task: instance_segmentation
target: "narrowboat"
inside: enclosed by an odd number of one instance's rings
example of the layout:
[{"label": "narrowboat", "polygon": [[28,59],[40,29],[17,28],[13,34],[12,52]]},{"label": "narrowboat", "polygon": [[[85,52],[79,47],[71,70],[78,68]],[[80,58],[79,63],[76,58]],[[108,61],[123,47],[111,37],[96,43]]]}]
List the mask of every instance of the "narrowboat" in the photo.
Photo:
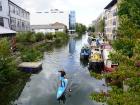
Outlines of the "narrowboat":
[{"label": "narrowboat", "polygon": [[99,48],[94,48],[96,49],[92,49],[91,54],[89,58],[89,62],[88,69],[93,72],[100,73],[102,72],[104,68],[104,64],[101,52],[101,49]]}]

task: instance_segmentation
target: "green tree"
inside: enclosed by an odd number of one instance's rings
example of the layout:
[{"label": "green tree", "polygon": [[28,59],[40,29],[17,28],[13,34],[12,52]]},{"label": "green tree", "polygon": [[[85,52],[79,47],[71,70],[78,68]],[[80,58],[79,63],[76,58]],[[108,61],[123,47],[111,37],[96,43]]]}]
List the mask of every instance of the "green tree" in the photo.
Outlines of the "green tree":
[{"label": "green tree", "polygon": [[98,28],[99,28],[99,32],[103,33],[104,31],[104,23],[105,25],[104,20],[103,18],[102,20],[100,20]]},{"label": "green tree", "polygon": [[93,25],[89,27],[88,26],[88,31],[93,32],[95,32],[95,26]]},{"label": "green tree", "polygon": [[86,26],[80,23],[76,23],[76,33],[77,31],[78,35],[81,35],[85,33],[87,29]]},{"label": "green tree", "polygon": [[95,31],[98,32],[104,33],[105,22],[104,19],[103,19],[99,20],[99,21],[96,25],[96,27]]}]

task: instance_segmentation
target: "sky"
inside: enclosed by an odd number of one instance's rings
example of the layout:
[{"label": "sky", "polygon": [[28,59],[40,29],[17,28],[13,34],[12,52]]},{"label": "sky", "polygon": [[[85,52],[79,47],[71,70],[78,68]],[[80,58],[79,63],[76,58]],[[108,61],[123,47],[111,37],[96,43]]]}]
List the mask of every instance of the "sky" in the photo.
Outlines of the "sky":
[{"label": "sky", "polygon": [[35,18],[35,17],[31,15],[37,11],[43,11],[53,9],[57,9],[69,11],[70,10],[75,10],[76,12],[76,22],[82,23],[86,25],[92,24],[90,23],[94,20],[103,12],[104,8],[111,0],[10,0],[12,1],[26,10],[30,12],[31,16]]}]

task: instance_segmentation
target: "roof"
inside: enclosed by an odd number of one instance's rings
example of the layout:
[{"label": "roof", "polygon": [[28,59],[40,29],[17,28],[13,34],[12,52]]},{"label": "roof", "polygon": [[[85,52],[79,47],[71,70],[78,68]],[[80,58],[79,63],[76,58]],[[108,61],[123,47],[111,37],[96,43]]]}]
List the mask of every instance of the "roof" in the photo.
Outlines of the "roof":
[{"label": "roof", "polygon": [[31,29],[62,29],[66,28],[66,25],[65,25],[61,23],[55,22],[57,23],[46,25],[31,25]]},{"label": "roof", "polygon": [[103,9],[108,9],[113,6],[117,3],[117,0],[113,0]]},{"label": "roof", "polygon": [[3,27],[1,25],[0,28],[0,35],[5,34],[15,34],[17,32]]}]

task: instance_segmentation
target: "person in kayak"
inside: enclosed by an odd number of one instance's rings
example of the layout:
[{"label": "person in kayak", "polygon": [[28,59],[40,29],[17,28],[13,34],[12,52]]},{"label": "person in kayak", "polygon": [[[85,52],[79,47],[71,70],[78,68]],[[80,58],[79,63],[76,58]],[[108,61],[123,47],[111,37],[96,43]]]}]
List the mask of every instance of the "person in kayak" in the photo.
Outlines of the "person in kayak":
[{"label": "person in kayak", "polygon": [[59,70],[61,71],[57,71],[61,73],[60,81],[61,87],[65,87],[65,82],[63,80],[65,79],[66,73],[64,70]]}]

